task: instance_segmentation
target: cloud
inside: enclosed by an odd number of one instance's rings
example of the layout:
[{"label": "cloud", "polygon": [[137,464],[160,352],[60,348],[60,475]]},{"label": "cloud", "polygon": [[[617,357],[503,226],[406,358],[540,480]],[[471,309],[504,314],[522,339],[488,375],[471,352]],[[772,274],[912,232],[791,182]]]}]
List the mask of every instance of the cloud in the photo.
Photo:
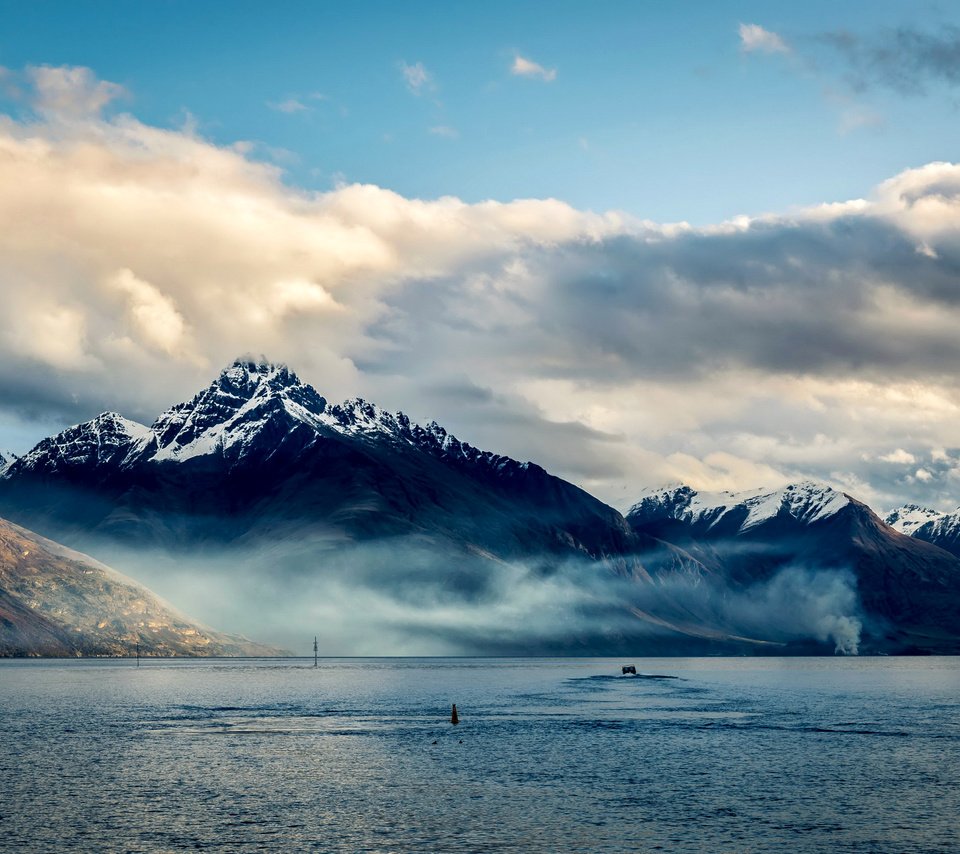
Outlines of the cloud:
[{"label": "cloud", "polygon": [[847,31],[837,31],[820,34],[818,41],[829,48],[845,66],[848,80],[856,91],[875,87],[885,87],[906,95],[924,95],[930,84],[939,83],[952,88],[960,84],[960,28],[950,25],[944,25],[934,32],[927,32],[909,27],[890,29],[872,36],[863,36]]},{"label": "cloud", "polygon": [[449,126],[442,125],[440,126],[436,126],[429,128],[428,132],[433,135],[439,136],[450,139],[458,139],[460,135],[458,130]]},{"label": "cloud", "polygon": [[899,448],[889,453],[878,457],[882,461],[895,464],[913,464],[917,461],[915,456],[901,448]]},{"label": "cloud", "polygon": [[268,106],[276,111],[288,114],[292,114],[309,111],[309,107],[296,97],[289,97],[279,102],[269,102]]},{"label": "cloud", "polygon": [[760,52],[768,54],[781,53],[785,54],[790,52],[790,48],[780,35],[775,32],[770,31],[757,24],[749,24],[741,23],[738,30],[740,39],[741,50],[746,53]]},{"label": "cloud", "polygon": [[520,76],[540,79],[545,82],[551,82],[555,80],[557,76],[557,68],[547,68],[518,54],[515,57],[510,69],[510,73],[515,76]]},{"label": "cloud", "polygon": [[408,65],[405,61],[400,61],[399,66],[401,74],[408,89],[412,94],[419,96],[425,91],[433,90],[435,87],[433,75],[419,61],[412,65]]},{"label": "cloud", "polygon": [[128,305],[128,313],[131,323],[145,345],[155,348],[169,355],[186,354],[183,343],[186,331],[184,321],[173,300],[148,282],[138,277],[130,269],[121,269],[110,279],[109,284],[126,297]]},{"label": "cloud", "polygon": [[[331,400],[360,395],[423,421],[435,418],[470,443],[537,462],[624,507],[642,485],[682,479],[701,487],[742,488],[803,477],[823,478],[885,508],[912,498],[934,506],[956,507],[960,472],[955,426],[960,415],[960,339],[960,165],[936,162],[895,175],[861,199],[697,228],[587,212],[553,199],[468,203],[456,198],[412,199],[373,185],[345,184],[322,194],[291,187],[278,167],[255,159],[246,146],[217,146],[188,129],[155,128],[127,115],[68,122],[44,110],[23,123],[7,117],[0,130],[0,417],[74,422],[108,408],[145,421],[194,392],[235,355],[253,350],[290,363]],[[893,448],[915,457],[927,481],[883,460]],[[85,70],[85,91],[110,91]]]},{"label": "cloud", "polygon": [[97,79],[93,72],[86,67],[40,65],[27,67],[26,76],[34,89],[34,106],[42,114],[67,118],[86,118],[98,116],[109,103],[126,95],[126,90],[118,84]]},{"label": "cloud", "polygon": [[315,108],[307,101],[325,101],[329,98],[324,94],[317,91],[306,96],[292,95],[286,97],[276,102],[267,102],[267,105],[270,109],[287,114],[293,114],[309,112]]}]

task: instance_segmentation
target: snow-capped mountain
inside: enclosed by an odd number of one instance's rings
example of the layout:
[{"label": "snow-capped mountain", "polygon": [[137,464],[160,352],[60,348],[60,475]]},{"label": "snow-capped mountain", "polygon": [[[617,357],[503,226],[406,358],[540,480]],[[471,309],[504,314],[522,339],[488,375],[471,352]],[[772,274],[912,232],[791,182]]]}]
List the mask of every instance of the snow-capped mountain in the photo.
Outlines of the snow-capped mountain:
[{"label": "snow-capped mountain", "polygon": [[679,485],[646,491],[628,512],[627,517],[635,527],[653,525],[676,521],[696,530],[714,530],[725,534],[740,533],[775,520],[789,520],[806,525],[827,519],[849,505],[850,497],[827,486],[807,481],[772,490],[759,489],[740,492],[699,492],[685,485]]},{"label": "snow-capped mountain", "polygon": [[804,482],[773,490],[758,490],[736,493],[702,493],[683,485],[645,492],[626,515],[635,532],[668,541],[690,554],[717,576],[736,588],[748,588],[789,568],[845,574],[854,580],[865,620],[876,643],[893,643],[893,648],[943,649],[944,638],[952,637],[945,648],[960,648],[960,560],[941,549],[894,530],[863,503],[822,483]]},{"label": "snow-capped mountain", "polygon": [[[721,605],[768,583],[785,567],[820,567],[850,574],[876,649],[960,650],[960,560],[941,549],[893,530],[856,499],[822,484],[804,482],[773,490],[710,494],[682,486],[644,492],[627,517],[535,464],[476,449],[432,422],[425,427],[359,399],[332,404],[285,366],[241,358],[193,398],[167,409],[149,427],[109,412],[43,441],[0,472],[0,514],[44,535],[124,567],[154,556],[217,561],[275,588],[294,589],[298,579],[331,573],[339,579],[360,577],[380,594],[413,601],[481,602],[499,594],[496,580],[505,566],[544,581],[559,573],[596,604],[595,583],[616,585],[587,631],[541,651],[619,651],[641,634],[649,650],[677,649],[675,642],[754,644],[736,613]],[[516,652],[526,649],[487,637],[470,641],[478,651]]]},{"label": "snow-capped mountain", "polygon": [[907,535],[933,544],[960,557],[960,508],[951,513],[944,513],[912,504],[908,504],[888,514],[885,521],[897,530]]},{"label": "snow-capped mountain", "polygon": [[911,503],[890,512],[884,517],[884,521],[889,525],[904,534],[911,535],[919,528],[946,515],[938,511]]},{"label": "snow-capped mountain", "polygon": [[2,450],[0,453],[0,475],[17,459],[17,455],[10,451],[6,450]]},{"label": "snow-capped mountain", "polygon": [[186,656],[280,655],[283,651],[212,630],[177,612],[142,585],[85,555],[70,550],[0,518],[0,656],[28,656],[133,655],[138,646],[141,655]]},{"label": "snow-capped mountain", "polygon": [[109,412],[48,438],[7,467],[0,479],[0,505],[15,519],[74,545],[87,545],[91,536],[175,545],[203,541],[223,543],[296,534],[355,540],[402,535],[439,540],[470,552],[502,557],[546,553],[616,558],[627,573],[634,536],[621,515],[578,488],[545,472],[541,467],[477,449],[451,435],[434,422],[420,427],[402,413],[391,414],[358,398],[333,406],[285,366],[238,359],[196,396],[165,411],[148,427]]},{"label": "snow-capped mountain", "polygon": [[219,458],[232,468],[255,456],[266,462],[284,441],[304,428],[317,436],[338,436],[416,448],[453,465],[471,466],[503,477],[537,467],[477,449],[449,434],[434,421],[424,427],[414,423],[402,412],[392,414],[359,398],[331,405],[286,366],[240,359],[225,369],[213,383],[191,400],[169,408],[149,428],[110,411],[42,442],[19,460],[10,477],[26,472],[47,474],[94,466],[104,470],[128,470],[147,463],[181,462],[200,457]]}]

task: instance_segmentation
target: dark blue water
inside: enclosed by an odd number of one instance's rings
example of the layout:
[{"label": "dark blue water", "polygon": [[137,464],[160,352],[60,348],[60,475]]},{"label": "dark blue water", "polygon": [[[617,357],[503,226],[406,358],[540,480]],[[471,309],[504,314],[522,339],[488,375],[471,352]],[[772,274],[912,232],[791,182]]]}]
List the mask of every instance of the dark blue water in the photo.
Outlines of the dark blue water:
[{"label": "dark blue water", "polygon": [[[960,852],[960,660],[944,658],[815,659],[637,659],[638,672],[679,678],[620,678],[620,659],[453,660],[449,659],[323,660],[315,671],[310,661],[148,661],[138,670],[129,661],[0,662],[0,850],[21,852],[312,851],[381,851]],[[448,723],[450,702],[457,702],[463,723],[454,728]]]}]

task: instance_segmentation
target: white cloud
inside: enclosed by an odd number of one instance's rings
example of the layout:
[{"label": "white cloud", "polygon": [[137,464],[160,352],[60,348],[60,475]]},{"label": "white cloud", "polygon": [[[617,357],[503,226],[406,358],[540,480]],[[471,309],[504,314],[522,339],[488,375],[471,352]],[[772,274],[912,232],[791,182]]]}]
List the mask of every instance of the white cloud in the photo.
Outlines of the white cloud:
[{"label": "white cloud", "polygon": [[293,114],[309,112],[315,108],[308,101],[324,101],[329,100],[325,94],[318,92],[314,92],[305,96],[297,95],[290,95],[276,102],[267,102],[267,105],[270,109],[287,114]]},{"label": "white cloud", "polygon": [[[248,145],[219,147],[186,129],[153,128],[127,116],[107,120],[87,113],[84,121],[66,122],[47,113],[23,124],[8,118],[0,127],[0,423],[21,413],[73,421],[110,407],[142,419],[193,393],[233,356],[253,350],[289,362],[331,400],[360,394],[422,420],[436,418],[472,443],[538,462],[623,506],[641,485],[686,478],[701,487],[741,488],[810,476],[826,478],[886,507],[910,498],[937,506],[956,506],[956,425],[960,416],[960,381],[951,367],[960,360],[960,308],[954,272],[960,262],[960,165],[938,162],[894,176],[863,199],[700,228],[637,221],[616,213],[593,214],[550,199],[469,204],[453,197],[418,201],[373,185],[341,184],[325,194],[299,191],[285,183],[278,167],[254,159]],[[883,457],[912,467],[911,482]],[[88,92],[100,84],[86,71]]]},{"label": "white cloud", "polygon": [[889,453],[878,457],[882,461],[895,464],[905,464],[910,465],[916,463],[916,456],[901,448],[899,448]]},{"label": "white cloud", "polygon": [[779,34],[765,29],[761,26],[756,24],[748,24],[740,23],[739,28],[739,33],[741,48],[745,53],[758,52],[770,54],[777,53],[790,53],[790,48]]},{"label": "white cloud", "polygon": [[186,331],[184,321],[172,299],[162,293],[153,285],[137,276],[130,269],[122,269],[110,278],[109,284],[127,298],[129,318],[137,333],[146,345],[157,349],[171,356],[192,357],[183,347]]},{"label": "white cloud", "polygon": [[402,61],[398,64],[405,83],[409,91],[415,95],[419,96],[425,91],[432,90],[435,86],[433,76],[420,61],[410,65]]},{"label": "white cloud", "polygon": [[36,294],[29,312],[22,313],[14,322],[8,324],[0,339],[17,355],[61,371],[71,372],[102,368],[102,364],[87,351],[88,342],[86,317],[81,307],[58,305],[52,300]]},{"label": "white cloud", "polygon": [[512,75],[537,78],[546,82],[551,82],[555,80],[557,76],[557,68],[547,68],[518,54],[514,58],[510,71]]},{"label": "white cloud", "polygon": [[451,139],[458,139],[460,135],[458,131],[454,128],[449,126],[442,125],[440,126],[434,126],[429,128],[428,132],[433,135],[439,136]]},{"label": "white cloud", "polygon": [[118,84],[97,79],[91,70],[84,67],[63,66],[55,67],[43,65],[27,67],[26,74],[34,88],[34,105],[38,111],[47,115],[68,118],[85,118],[98,116],[110,102],[126,94],[126,90]]},{"label": "white cloud", "polygon": [[268,102],[268,106],[276,111],[288,114],[292,114],[309,111],[310,108],[301,100],[292,96],[277,102]]}]

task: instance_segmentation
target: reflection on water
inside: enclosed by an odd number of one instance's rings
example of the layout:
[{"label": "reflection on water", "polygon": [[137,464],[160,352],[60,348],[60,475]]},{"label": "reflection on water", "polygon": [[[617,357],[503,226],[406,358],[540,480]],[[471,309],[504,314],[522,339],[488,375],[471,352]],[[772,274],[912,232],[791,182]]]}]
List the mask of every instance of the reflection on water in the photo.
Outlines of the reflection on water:
[{"label": "reflection on water", "polygon": [[[313,661],[147,661],[139,670],[126,661],[0,662],[0,851],[586,851],[957,852],[955,825],[960,805],[960,663],[955,659],[714,659],[634,660],[641,677],[619,676],[620,659],[350,659]],[[448,723],[453,701],[462,724]]]}]

